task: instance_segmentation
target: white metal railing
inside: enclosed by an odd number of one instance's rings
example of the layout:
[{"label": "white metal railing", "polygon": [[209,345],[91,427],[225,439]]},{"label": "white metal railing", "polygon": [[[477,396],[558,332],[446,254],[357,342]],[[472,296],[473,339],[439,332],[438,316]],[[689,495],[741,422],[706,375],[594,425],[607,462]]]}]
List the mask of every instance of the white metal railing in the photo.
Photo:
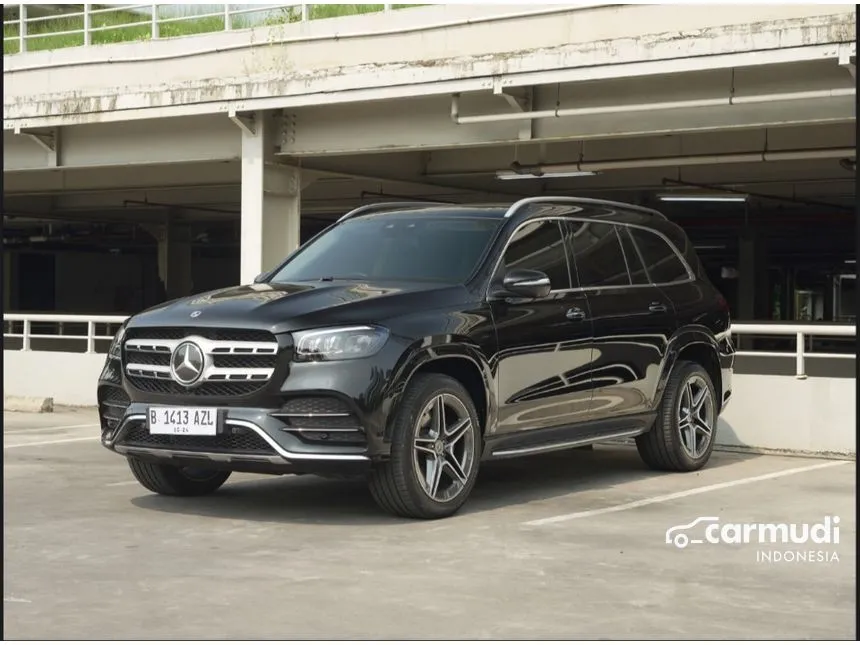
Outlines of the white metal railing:
[{"label": "white metal railing", "polygon": [[776,336],[795,337],[795,349],[791,352],[780,352],[749,350],[736,350],[736,356],[777,357],[794,357],[796,362],[796,378],[806,379],[805,358],[856,358],[856,353],[832,353],[807,351],[806,346],[809,339],[813,337],[856,337],[856,325],[785,324],[763,323],[736,323],[731,326],[732,335],[736,337],[749,335],[754,336]]},{"label": "white metal railing", "polygon": [[[314,7],[331,7],[336,5],[286,4],[254,5],[239,8],[232,4],[214,5],[220,9],[206,13],[167,17],[160,17],[159,7],[177,7],[172,4],[122,4],[100,5],[84,4],[82,11],[28,17],[28,7],[37,5],[18,4],[18,19],[4,19],[4,55],[9,48],[5,47],[6,42],[17,42],[17,51],[8,53],[20,53],[28,51],[28,41],[39,38],[52,39],[52,46],[38,49],[54,49],[92,45],[94,35],[110,32],[114,34],[111,38],[104,38],[105,42],[122,42],[149,39],[169,38],[262,26],[336,17],[330,9],[316,13]],[[387,12],[399,8],[389,4],[378,5],[381,9],[365,11],[363,13]],[[108,24],[107,16],[121,14],[127,21]],[[175,33],[164,35],[161,26],[185,26],[169,30]],[[263,15],[258,20],[250,19],[251,14]],[[106,24],[93,25],[93,18]],[[56,30],[48,28],[52,23],[59,26]],[[6,5],[6,11],[17,5]]]},{"label": "white metal railing", "polygon": [[[8,338],[21,338],[21,351],[29,351],[32,347],[32,340],[47,340],[86,341],[86,353],[96,353],[96,341],[108,341],[112,340],[121,323],[126,320],[128,316],[98,316],[47,314],[3,314],[4,328],[4,341]],[[78,334],[66,333],[66,326],[85,326],[86,334]],[[34,333],[33,324],[53,327],[53,333]]]},{"label": "white metal railing", "polygon": [[[20,351],[32,350],[32,340],[53,340],[86,341],[86,353],[96,352],[95,341],[110,341],[120,325],[128,316],[100,316],[45,314],[3,314],[4,338],[21,339]],[[796,364],[796,377],[806,378],[805,362],[806,358],[856,358],[855,353],[816,352],[807,350],[807,342],[812,338],[844,338],[856,336],[856,325],[836,325],[753,323],[734,323],[730,330],[736,339],[741,336],[779,336],[796,338],[794,351],[779,351],[736,350],[736,356],[782,357],[794,357]],[[34,332],[33,324],[52,325],[52,333]],[[86,327],[86,334],[67,334],[66,326]]]}]

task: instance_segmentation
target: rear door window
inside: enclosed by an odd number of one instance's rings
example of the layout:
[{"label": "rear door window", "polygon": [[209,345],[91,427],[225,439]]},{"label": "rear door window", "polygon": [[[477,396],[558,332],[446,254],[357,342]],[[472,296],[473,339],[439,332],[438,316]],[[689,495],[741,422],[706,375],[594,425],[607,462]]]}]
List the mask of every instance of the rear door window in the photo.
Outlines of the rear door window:
[{"label": "rear door window", "polygon": [[586,288],[617,286],[627,286],[631,284],[623,249],[614,225],[601,222],[582,222],[570,220],[564,223],[567,228],[567,242],[575,263],[579,286]]},{"label": "rear door window", "polygon": [[684,264],[675,252],[662,237],[649,230],[630,227],[629,232],[641,255],[652,282],[656,284],[666,284],[686,280],[689,276]]},{"label": "rear door window", "polygon": [[646,270],[640,255],[629,234],[630,230],[627,226],[618,226],[617,229],[624,253],[631,279],[633,285],[645,285],[650,284],[649,276]]}]

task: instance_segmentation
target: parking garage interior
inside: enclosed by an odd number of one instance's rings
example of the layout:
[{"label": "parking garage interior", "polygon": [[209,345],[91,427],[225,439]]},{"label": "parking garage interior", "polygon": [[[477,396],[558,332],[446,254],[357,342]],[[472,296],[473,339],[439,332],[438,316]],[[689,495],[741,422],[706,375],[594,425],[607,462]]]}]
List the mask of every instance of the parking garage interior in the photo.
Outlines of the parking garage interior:
[{"label": "parking garage interior", "polygon": [[[511,203],[519,198],[537,195],[578,196],[641,204],[660,210],[688,232],[712,280],[728,299],[737,320],[854,322],[855,318],[855,136],[853,122],[588,141],[534,142],[480,148],[292,158],[283,156],[280,161],[302,167],[309,180],[301,195],[301,237],[304,242],[352,208],[373,202],[411,200],[428,203]],[[171,164],[111,169],[109,173],[83,169],[56,169],[66,190],[29,181],[23,174],[9,173],[5,176],[4,219],[5,307],[7,311],[109,314],[129,314],[167,299],[239,283],[241,168],[238,160],[205,164]],[[170,264],[190,263],[185,280],[165,280],[164,236],[172,237],[181,257]]]}]

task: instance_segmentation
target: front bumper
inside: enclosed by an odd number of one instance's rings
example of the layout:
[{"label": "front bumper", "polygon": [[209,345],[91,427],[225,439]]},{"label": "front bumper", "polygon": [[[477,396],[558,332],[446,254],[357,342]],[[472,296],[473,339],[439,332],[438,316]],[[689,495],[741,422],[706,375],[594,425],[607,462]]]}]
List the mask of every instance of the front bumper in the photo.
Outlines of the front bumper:
[{"label": "front bumper", "polygon": [[[340,468],[386,458],[390,450],[385,431],[392,392],[383,375],[390,372],[401,351],[395,343],[390,343],[374,357],[339,363],[290,363],[283,355],[272,378],[246,394],[227,396],[229,392],[203,388],[180,388],[168,381],[151,381],[147,383],[123,373],[123,364],[118,358],[108,357],[98,384],[98,396],[103,445],[117,453],[155,460],[199,459],[237,470],[259,470],[260,465],[282,472],[317,471],[322,467]],[[219,430],[216,437],[202,437],[150,435],[145,424],[150,406],[208,408],[218,410]],[[153,385],[167,383],[171,390],[141,389],[140,384]]]},{"label": "front bumper", "polygon": [[[116,453],[154,461],[199,464],[203,461],[214,467],[237,471],[282,473],[360,470],[371,462],[366,445],[313,445],[303,440],[299,431],[272,415],[278,410],[247,408],[219,409],[219,428],[216,436],[150,435],[147,428],[148,404],[131,403],[120,421],[112,428],[102,422],[102,445]],[[317,429],[305,432],[321,432]]]}]

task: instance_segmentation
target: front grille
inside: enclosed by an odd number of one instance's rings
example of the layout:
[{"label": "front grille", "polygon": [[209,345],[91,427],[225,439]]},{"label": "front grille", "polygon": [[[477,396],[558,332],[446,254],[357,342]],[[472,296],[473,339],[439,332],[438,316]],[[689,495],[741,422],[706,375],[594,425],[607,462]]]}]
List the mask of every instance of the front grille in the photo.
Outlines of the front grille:
[{"label": "front grille", "polygon": [[111,431],[115,430],[122,418],[127,408],[130,404],[130,400],[126,392],[121,387],[107,386],[102,386],[99,390],[98,395],[99,403],[99,412],[103,422],[103,429]]},{"label": "front grille", "polygon": [[[273,334],[260,330],[194,328],[138,328],[130,330],[124,343],[125,370],[129,383],[138,390],[155,393],[220,397],[247,396],[262,389],[272,378],[277,364],[279,345]],[[202,353],[203,363],[194,363],[200,374],[196,381],[187,386],[176,381],[170,367],[173,351],[186,341],[193,343]]]},{"label": "front grille", "polygon": [[135,425],[118,441],[118,445],[190,451],[256,455],[276,455],[275,450],[255,432],[244,428],[228,428],[228,432],[214,436],[151,435],[143,425]]}]

